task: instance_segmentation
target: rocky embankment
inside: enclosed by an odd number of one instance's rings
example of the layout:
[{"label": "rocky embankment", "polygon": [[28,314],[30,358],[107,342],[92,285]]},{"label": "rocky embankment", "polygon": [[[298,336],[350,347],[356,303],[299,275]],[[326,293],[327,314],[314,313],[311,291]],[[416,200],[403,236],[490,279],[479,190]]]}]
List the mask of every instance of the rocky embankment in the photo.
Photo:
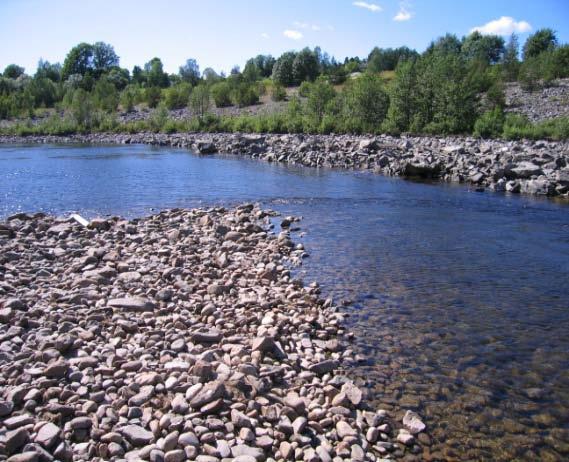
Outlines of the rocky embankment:
[{"label": "rocky embankment", "polygon": [[67,137],[42,136],[36,137],[0,137],[0,142],[7,143],[35,142],[40,143],[115,143],[122,144],[139,143],[186,148],[202,154],[224,153],[244,155],[271,162],[281,162],[306,166],[366,170],[386,175],[439,180],[448,182],[467,183],[480,190],[487,188],[497,191],[552,196],[569,196],[569,142],[482,140],[471,138],[397,137],[384,135],[373,137],[342,135],[250,135],[221,133],[217,134],[164,134],[141,133],[133,135],[117,134],[76,135]]},{"label": "rocky embankment", "polygon": [[549,86],[539,88],[532,92],[522,89],[518,83],[511,83],[507,84],[505,89],[506,111],[525,115],[531,122],[539,122],[555,118],[569,116],[569,79],[557,79]]},{"label": "rocky embankment", "polygon": [[173,210],[131,221],[114,218],[93,220],[87,228],[72,220],[18,213],[0,225],[0,460],[17,461],[127,460],[216,462],[234,460],[238,462],[301,460],[308,462],[352,461],[392,459],[419,460],[425,426],[417,415],[408,411],[400,423],[382,409],[370,409],[364,393],[341,371],[355,359],[349,347],[350,334],[343,329],[343,316],[330,301],[320,298],[317,284],[306,286],[291,277],[288,267],[304,257],[302,245],[291,242],[289,226],[295,226],[292,218],[283,219],[278,236],[268,232],[270,213],[246,204],[235,209]]}]

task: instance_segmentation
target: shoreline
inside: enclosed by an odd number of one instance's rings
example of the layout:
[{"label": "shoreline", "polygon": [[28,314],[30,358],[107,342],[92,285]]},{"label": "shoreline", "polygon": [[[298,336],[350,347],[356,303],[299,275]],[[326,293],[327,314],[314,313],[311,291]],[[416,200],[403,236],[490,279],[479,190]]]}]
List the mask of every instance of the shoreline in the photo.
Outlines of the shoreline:
[{"label": "shoreline", "polygon": [[117,217],[92,220],[87,228],[73,220],[19,213],[0,223],[0,274],[5,283],[0,287],[0,331],[4,340],[0,361],[2,392],[0,399],[0,453],[13,462],[53,457],[63,461],[88,460],[241,461],[285,460],[326,461],[396,459],[429,451],[420,444],[425,427],[419,416],[409,410],[398,423],[385,410],[369,408],[365,393],[340,371],[353,360],[348,345],[350,335],[343,327],[344,315],[328,300],[321,299],[317,283],[306,285],[290,277],[289,265],[302,261],[303,246],[292,242],[288,229],[295,218],[285,217],[275,235],[268,233],[271,217],[277,214],[247,204],[231,209],[174,209],[128,221]]},{"label": "shoreline", "polygon": [[186,148],[203,155],[218,153],[249,156],[254,159],[307,166],[367,171],[386,175],[468,184],[480,191],[487,189],[494,191],[564,198],[569,198],[569,141],[521,141],[484,140],[468,137],[408,137],[349,135],[294,135],[215,133],[200,133],[172,134],[150,133],[124,134],[99,133],[93,134],[62,136],[0,136],[0,144],[45,143],[141,144]]}]

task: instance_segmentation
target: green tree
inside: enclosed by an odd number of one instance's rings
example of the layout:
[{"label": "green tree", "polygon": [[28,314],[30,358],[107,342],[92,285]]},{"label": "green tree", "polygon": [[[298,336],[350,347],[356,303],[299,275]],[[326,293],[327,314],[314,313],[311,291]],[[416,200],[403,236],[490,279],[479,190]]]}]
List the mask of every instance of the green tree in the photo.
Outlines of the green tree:
[{"label": "green tree", "polygon": [[557,45],[557,38],[555,32],[549,28],[545,28],[537,31],[528,37],[523,47],[523,56],[524,60],[537,56],[546,51],[553,51]]},{"label": "green tree", "polygon": [[139,66],[135,66],[133,67],[132,76],[132,81],[137,84],[142,85],[146,83],[146,77],[144,71]]},{"label": "green tree", "polygon": [[502,66],[504,79],[507,81],[512,81],[516,80],[518,75],[519,69],[519,61],[518,57],[519,53],[519,45],[518,38],[516,34],[512,34],[509,39],[507,44],[505,48],[504,56]]},{"label": "green tree", "polygon": [[293,62],[295,61],[296,53],[291,51],[284,53],[279,57],[275,63],[273,68],[272,75],[274,81],[281,84],[285,86],[289,86],[293,85],[294,81],[293,70]]},{"label": "green tree", "polygon": [[24,75],[24,68],[15,64],[10,64],[4,69],[3,76],[6,78],[16,79],[21,76]]},{"label": "green tree", "polygon": [[111,68],[119,66],[119,58],[116,53],[112,45],[102,42],[97,42],[92,45],[93,65],[95,71],[97,75],[101,75],[103,73],[108,72]]},{"label": "green tree", "polygon": [[261,54],[256,56],[253,60],[256,66],[260,73],[261,78],[269,78],[272,74],[273,67],[276,61],[271,55],[263,55]]},{"label": "green tree", "polygon": [[243,72],[243,77],[246,81],[251,82],[255,82],[261,78],[261,71],[258,66],[254,58],[250,58],[246,63]]},{"label": "green tree", "polygon": [[504,39],[496,35],[482,35],[480,32],[476,31],[465,37],[461,50],[466,59],[473,60],[478,60],[490,64],[494,64],[500,61],[504,54],[505,48]]},{"label": "green tree", "polygon": [[427,72],[432,74],[427,78],[436,84],[433,86],[432,117],[424,129],[436,133],[465,133],[470,132],[477,115],[476,107],[477,99],[476,89],[469,85],[466,66],[459,56],[447,55],[435,57],[427,68]]},{"label": "green tree", "polygon": [[395,77],[391,86],[390,99],[390,104],[388,112],[388,124],[391,129],[400,132],[409,130],[417,110],[417,103],[418,97],[416,60],[401,61],[395,70]]},{"label": "green tree", "polygon": [[313,84],[312,85],[307,99],[306,106],[307,114],[316,127],[318,127],[322,121],[328,104],[333,100],[336,95],[334,88],[325,80],[320,79]]},{"label": "green tree", "polygon": [[319,70],[319,66],[316,54],[307,47],[306,47],[295,56],[292,66],[293,76],[293,83],[298,84],[306,80],[310,81],[314,81],[318,75]]},{"label": "green tree", "polygon": [[210,67],[209,67],[205,69],[204,70],[202,75],[207,84],[212,84],[220,80],[221,79],[219,75],[215,72],[215,70]]},{"label": "green tree", "polygon": [[190,96],[190,108],[194,114],[201,118],[209,111],[211,97],[209,89],[207,86],[202,84],[194,88]]},{"label": "green tree", "polygon": [[342,112],[344,124],[349,131],[368,132],[374,132],[378,131],[386,116],[389,106],[389,97],[382,80],[379,76],[371,74],[365,74],[360,77],[349,82],[344,89],[342,96]]},{"label": "green tree", "polygon": [[462,43],[461,42],[456,35],[447,33],[447,34],[437,39],[431,43],[425,52],[426,55],[434,54],[449,55],[459,55],[461,52]]},{"label": "green tree", "polygon": [[93,52],[94,54],[93,46],[87,43],[82,42],[71,49],[65,58],[62,70],[62,76],[64,80],[67,80],[71,75],[76,74],[83,76],[89,71],[93,71]]},{"label": "green tree", "polygon": [[557,48],[552,54],[552,64],[553,68],[552,71],[555,78],[565,78],[569,77],[569,45],[564,45]]},{"label": "green tree", "polygon": [[400,47],[395,49],[391,48],[383,49],[376,47],[368,54],[367,66],[367,70],[373,72],[379,72],[387,70],[394,70],[400,60],[408,60],[412,58],[416,58],[419,54],[414,50],[412,50],[407,47]]},{"label": "green tree", "polygon": [[36,73],[34,77],[37,78],[46,78],[54,82],[58,82],[61,80],[62,66],[58,63],[52,64],[47,61],[40,59],[38,63]]},{"label": "green tree", "polygon": [[164,71],[162,61],[156,57],[151,60],[145,64],[144,69],[147,84],[151,86],[163,88],[167,87],[169,83],[168,75]]},{"label": "green tree", "polygon": [[188,59],[184,65],[179,68],[179,74],[182,80],[194,86],[198,84],[200,80],[200,73],[199,66],[195,59]]}]

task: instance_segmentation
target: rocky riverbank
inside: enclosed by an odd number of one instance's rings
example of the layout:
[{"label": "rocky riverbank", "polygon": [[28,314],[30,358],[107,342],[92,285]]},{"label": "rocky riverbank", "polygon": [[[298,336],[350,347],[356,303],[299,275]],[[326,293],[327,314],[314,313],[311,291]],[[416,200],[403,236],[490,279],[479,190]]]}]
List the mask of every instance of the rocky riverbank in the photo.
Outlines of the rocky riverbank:
[{"label": "rocky riverbank", "polygon": [[373,137],[346,135],[250,135],[226,133],[208,134],[199,133],[171,134],[140,133],[136,134],[93,134],[62,137],[52,136],[0,137],[0,143],[80,143],[145,144],[186,148],[202,154],[221,153],[243,155],[270,162],[281,162],[312,167],[323,167],[372,171],[390,176],[399,176],[470,184],[478,190],[490,189],[494,191],[549,196],[560,196],[569,197],[569,142],[481,140],[473,138],[399,137],[383,135]]},{"label": "rocky riverbank", "polygon": [[0,460],[16,461],[128,460],[217,462],[222,461],[304,460],[308,462],[388,459],[423,460],[429,449],[420,443],[429,440],[419,416],[409,410],[400,421],[381,409],[371,409],[367,403],[366,393],[348,378],[344,368],[356,359],[349,347],[350,334],[343,327],[343,315],[330,301],[320,298],[317,284],[304,285],[290,276],[289,265],[299,263],[304,255],[303,245],[292,243],[289,229],[296,223],[292,216],[281,221],[278,235],[268,232],[272,213],[245,204],[235,209],[172,210],[129,222],[118,218],[94,219],[87,228],[71,219],[23,214],[11,216],[0,227]]}]

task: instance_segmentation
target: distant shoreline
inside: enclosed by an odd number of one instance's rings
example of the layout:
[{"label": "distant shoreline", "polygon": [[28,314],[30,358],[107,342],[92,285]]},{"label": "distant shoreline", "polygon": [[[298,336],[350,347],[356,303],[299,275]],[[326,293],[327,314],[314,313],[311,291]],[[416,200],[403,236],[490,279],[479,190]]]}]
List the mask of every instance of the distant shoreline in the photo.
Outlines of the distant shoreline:
[{"label": "distant shoreline", "polygon": [[55,143],[118,144],[143,144],[186,148],[201,154],[222,153],[244,155],[260,160],[307,166],[369,171],[389,176],[399,176],[468,184],[480,191],[487,188],[494,191],[554,197],[569,198],[569,141],[529,141],[482,140],[470,137],[439,137],[339,135],[255,134],[225,133],[182,133],[168,134],[143,132],[134,134],[99,133],[91,134],[77,134],[66,136],[0,136],[0,144]]}]

